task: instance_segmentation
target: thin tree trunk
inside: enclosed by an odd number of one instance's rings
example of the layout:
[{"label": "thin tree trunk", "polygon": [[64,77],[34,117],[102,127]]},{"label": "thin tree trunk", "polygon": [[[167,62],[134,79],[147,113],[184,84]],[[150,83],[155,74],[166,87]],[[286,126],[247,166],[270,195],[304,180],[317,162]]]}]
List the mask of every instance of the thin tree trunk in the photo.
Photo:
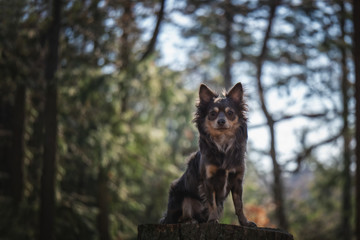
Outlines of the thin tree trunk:
[{"label": "thin tree trunk", "polygon": [[12,140],[13,132],[12,128],[13,110],[14,106],[10,103],[9,99],[4,98],[4,96],[0,96],[0,141],[2,141],[0,145],[0,171],[8,175],[10,177],[4,178],[4,177],[0,179],[0,187],[1,189],[0,196],[12,197],[11,168],[11,164],[13,156],[12,155]]},{"label": "thin tree trunk", "polygon": [[[351,240],[351,226],[350,222],[352,209],[351,202],[351,176],[350,172],[351,156],[350,152],[351,152],[350,146],[351,136],[348,121],[348,117],[349,113],[348,106],[349,99],[348,92],[349,87],[347,75],[348,71],[346,63],[346,49],[343,43],[340,48],[341,54],[341,61],[342,71],[341,86],[343,109],[342,115],[343,123],[343,182],[342,191],[343,189],[342,198],[342,212],[341,231],[341,235],[342,239],[347,240]],[[339,2],[341,9],[340,18],[341,40],[345,44],[345,9],[343,0]]]},{"label": "thin tree trunk", "polygon": [[356,109],[356,147],[355,151],[356,155],[356,224],[355,228],[356,230],[356,240],[360,240],[360,0],[353,0],[353,12],[354,34],[354,39],[353,43],[354,43],[353,55],[354,59],[355,75],[355,87]]},{"label": "thin tree trunk", "polygon": [[232,85],[232,77],[231,73],[232,63],[232,46],[231,42],[232,28],[233,17],[232,13],[231,4],[229,0],[227,0],[225,4],[225,11],[224,15],[225,19],[225,27],[224,31],[225,43],[226,43],[224,51],[224,84],[226,89],[229,89]]},{"label": "thin tree trunk", "polygon": [[288,230],[288,223],[285,212],[284,199],[284,187],[282,181],[282,174],[280,166],[277,160],[275,132],[275,124],[274,120],[272,116],[269,112],[267,107],[263,88],[261,79],[262,77],[262,70],[265,59],[265,56],[267,52],[267,44],[269,40],[277,6],[280,4],[280,0],[271,1],[269,18],[268,21],[268,25],[263,42],[262,49],[257,61],[257,71],[256,76],[258,93],[260,100],[262,110],[266,119],[270,134],[270,155],[272,160],[273,168],[273,176],[274,180],[273,187],[274,200],[276,208],[276,215],[280,229]]},{"label": "thin tree trunk", "polygon": [[158,14],[157,22],[154,30],[153,35],[144,54],[142,56],[140,60],[141,61],[145,60],[153,51],[154,50],[157,39],[160,29],[161,24],[164,14],[165,4],[165,0],[161,0],[161,6],[159,11]]},{"label": "thin tree trunk", "polygon": [[131,50],[133,45],[131,41],[131,32],[134,31],[133,26],[134,18],[132,8],[134,4],[130,1],[124,1],[124,11],[122,16],[120,19],[119,26],[122,28],[123,32],[120,38],[120,54],[119,58],[120,62],[119,68],[120,72],[125,72],[126,77],[119,85],[120,92],[122,97],[121,98],[121,112],[123,113],[127,111],[128,99],[128,82],[131,77],[127,76],[131,76],[130,61]]},{"label": "thin tree trunk", "polygon": [[98,180],[98,195],[97,193],[99,211],[98,218],[98,229],[100,237],[100,240],[109,240],[111,239],[109,231],[109,193],[107,185],[108,181],[106,170],[102,167],[100,167],[97,182]]},{"label": "thin tree trunk", "polygon": [[48,50],[46,58],[45,73],[46,87],[44,117],[44,154],[41,180],[40,211],[40,240],[50,240],[55,239],[54,232],[55,208],[55,187],[56,165],[57,128],[57,83],[55,78],[58,62],[58,56],[59,38],[61,22],[61,0],[53,0],[52,5],[52,22],[49,27],[48,38]]},{"label": "thin tree trunk", "polygon": [[36,110],[37,114],[34,121],[32,125],[33,132],[30,139],[28,143],[29,148],[32,153],[32,158],[29,167],[28,173],[30,181],[32,185],[32,191],[29,197],[29,202],[37,202],[38,200],[40,189],[40,183],[41,169],[43,153],[44,131],[44,89],[41,83],[39,89],[35,89],[32,94],[31,101],[33,106]]},{"label": "thin tree trunk", "polygon": [[23,83],[19,83],[17,87],[15,98],[14,112],[13,119],[13,131],[12,151],[12,159],[10,160],[11,166],[11,187],[13,202],[16,206],[20,203],[23,197],[24,179],[24,162],[23,158],[24,154],[24,131],[25,115],[26,93],[26,88]]}]

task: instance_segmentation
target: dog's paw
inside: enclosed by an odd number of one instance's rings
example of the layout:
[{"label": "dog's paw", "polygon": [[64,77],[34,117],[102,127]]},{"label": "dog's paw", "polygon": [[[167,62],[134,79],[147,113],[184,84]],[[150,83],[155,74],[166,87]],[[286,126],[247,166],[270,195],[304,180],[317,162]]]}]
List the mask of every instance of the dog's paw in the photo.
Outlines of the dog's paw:
[{"label": "dog's paw", "polygon": [[252,228],[258,227],[257,226],[254,222],[250,221],[248,221],[244,226]]},{"label": "dog's paw", "polygon": [[219,222],[219,220],[217,219],[212,219],[207,221],[209,222],[207,223],[213,223],[218,224]]},{"label": "dog's paw", "polygon": [[198,221],[192,218],[186,218],[188,219],[183,219],[179,220],[179,223],[184,224],[198,224]]},{"label": "dog's paw", "polygon": [[184,222],[182,223],[185,224],[198,224],[198,221],[194,219],[190,219]]},{"label": "dog's paw", "polygon": [[257,226],[254,222],[246,220],[246,218],[244,219],[240,219],[239,217],[239,224],[244,227],[248,227],[253,228],[257,227]]}]

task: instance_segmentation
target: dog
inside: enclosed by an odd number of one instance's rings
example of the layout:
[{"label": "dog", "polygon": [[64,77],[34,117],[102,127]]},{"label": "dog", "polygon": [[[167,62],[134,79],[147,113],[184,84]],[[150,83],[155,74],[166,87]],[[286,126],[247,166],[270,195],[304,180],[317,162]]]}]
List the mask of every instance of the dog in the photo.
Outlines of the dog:
[{"label": "dog", "polygon": [[243,209],[242,195],[243,189],[243,181],[245,169],[245,155],[247,139],[247,106],[244,100],[244,95],[243,88],[240,82],[232,87],[227,93],[225,90],[221,96],[216,93],[204,84],[201,84],[199,90],[199,101],[196,105],[196,111],[194,121],[199,132],[199,150],[189,157],[187,168],[184,174],[178,179],[173,182],[170,187],[167,210],[160,222],[164,224],[191,223],[218,223],[222,213],[224,201],[231,191],[236,214],[240,225],[250,227],[256,227],[255,223],[247,220],[244,214]]}]

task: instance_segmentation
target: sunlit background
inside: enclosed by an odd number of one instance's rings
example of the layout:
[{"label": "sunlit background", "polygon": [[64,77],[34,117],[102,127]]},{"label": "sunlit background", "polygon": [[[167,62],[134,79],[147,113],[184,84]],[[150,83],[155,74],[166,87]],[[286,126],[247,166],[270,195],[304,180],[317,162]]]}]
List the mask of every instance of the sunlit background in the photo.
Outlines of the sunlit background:
[{"label": "sunlit background", "polygon": [[[354,114],[355,110],[354,89],[354,69],[352,55],[352,5],[350,1],[296,0],[271,1],[259,0],[198,1],[192,0],[133,1],[89,0],[66,0],[61,7],[61,25],[58,49],[58,66],[55,76],[57,87],[57,148],[56,153],[54,230],[56,239],[137,239],[137,225],[145,223],[157,223],[166,209],[168,189],[172,181],[181,176],[186,167],[187,156],[197,149],[197,130],[192,122],[199,84],[204,83],[219,93],[238,82],[243,83],[249,110],[247,166],[244,187],[244,200],[246,215],[261,227],[274,227],[289,231],[297,239],[352,239],[354,232],[353,219],[354,191]],[[50,1],[0,0],[0,158],[0,239],[35,239],[40,235],[41,179],[44,173],[43,154],[48,142],[44,136],[46,89],[48,80],[44,76],[44,69],[47,65],[52,8]],[[238,224],[230,196],[226,203],[221,223]]]}]

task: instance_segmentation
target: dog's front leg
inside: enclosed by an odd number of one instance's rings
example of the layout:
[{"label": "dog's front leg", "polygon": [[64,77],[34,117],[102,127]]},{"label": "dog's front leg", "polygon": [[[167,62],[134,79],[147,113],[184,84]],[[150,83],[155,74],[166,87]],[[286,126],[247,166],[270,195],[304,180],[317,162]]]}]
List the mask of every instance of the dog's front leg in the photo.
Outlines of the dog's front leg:
[{"label": "dog's front leg", "polygon": [[252,227],[256,227],[256,225],[254,222],[248,221],[244,214],[243,209],[243,203],[242,199],[243,185],[242,187],[243,181],[243,175],[241,172],[237,172],[235,176],[231,191],[236,214],[238,218],[240,225],[245,226]]},{"label": "dog's front leg", "polygon": [[216,166],[212,165],[208,165],[205,167],[206,171],[206,178],[204,181],[204,188],[207,205],[207,206],[209,213],[208,222],[214,222],[218,223],[219,222],[219,218],[216,200],[216,194],[214,186],[214,175],[215,175],[218,168]]},{"label": "dog's front leg", "polygon": [[207,206],[209,213],[208,222],[213,222],[217,223],[219,222],[219,218],[218,213],[216,201],[216,193],[213,186],[210,181],[205,181],[205,189],[207,201]]}]

